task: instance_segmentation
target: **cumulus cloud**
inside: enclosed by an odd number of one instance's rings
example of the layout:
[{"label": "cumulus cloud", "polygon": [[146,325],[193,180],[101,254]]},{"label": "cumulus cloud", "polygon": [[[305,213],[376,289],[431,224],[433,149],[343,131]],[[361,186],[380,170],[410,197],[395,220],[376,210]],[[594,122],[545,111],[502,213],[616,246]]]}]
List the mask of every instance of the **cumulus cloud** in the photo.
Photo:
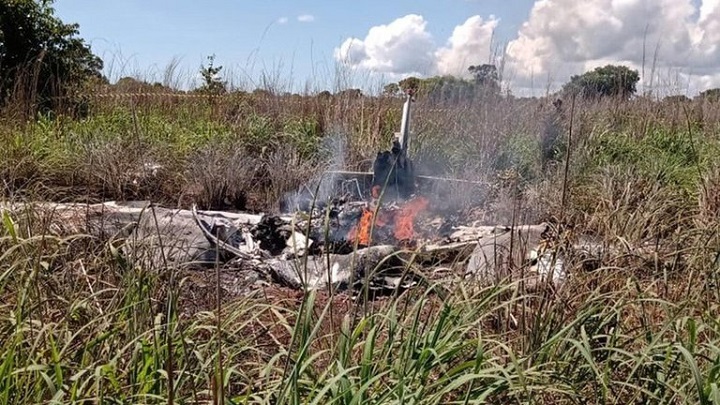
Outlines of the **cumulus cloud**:
[{"label": "cumulus cloud", "polygon": [[436,47],[432,37],[426,30],[427,23],[421,15],[411,14],[395,20],[389,24],[372,27],[364,39],[348,38],[335,51],[335,59],[354,67],[365,68],[375,72],[396,74],[427,73],[433,70],[434,64],[434,51]]},{"label": "cumulus cloud", "polygon": [[297,21],[307,23],[312,22],[316,19],[315,18],[313,15],[309,14],[302,14],[297,17]]},{"label": "cumulus cloud", "polygon": [[[513,71],[518,85],[526,84],[531,76],[536,79],[551,76],[560,82],[567,80],[571,74],[577,74],[605,63],[623,63],[640,70],[645,67],[644,83],[660,81],[659,74],[674,75],[674,79],[667,77],[668,81],[682,79],[701,85],[715,82],[719,78],[720,52],[720,0],[703,0],[698,8],[693,0],[592,0],[580,2],[573,0],[540,0],[534,4],[527,22],[523,24],[516,39],[509,43],[507,49],[507,66]],[[654,63],[656,77],[649,77]]]},{"label": "cumulus cloud", "polygon": [[[566,82],[571,76],[605,64],[626,64],[642,73],[641,86],[652,85],[655,89],[675,87],[669,90],[695,90],[720,85],[720,0],[536,0],[532,7],[528,19],[508,43],[501,58],[504,69],[503,75],[513,89],[534,86],[538,88],[556,87]],[[427,29],[427,22],[423,16],[410,14],[383,25],[372,27],[363,38],[348,38],[334,51],[335,58],[348,66],[396,76],[448,74],[457,75],[467,74],[467,66],[492,61],[493,34],[500,22],[496,17],[473,16],[455,27],[450,37],[436,41]]]},{"label": "cumulus cloud", "polygon": [[371,71],[393,75],[465,74],[468,65],[486,62],[490,53],[492,33],[498,22],[494,17],[487,21],[478,16],[471,17],[461,25],[457,26],[445,46],[439,47],[431,34],[427,30],[427,21],[420,15],[410,14],[397,19],[386,25],[371,27],[364,39],[348,38],[335,50],[335,58],[349,66],[367,69]]},{"label": "cumulus cloud", "polygon": [[281,24],[286,24],[288,22],[288,18],[286,17],[280,17],[277,21],[277,23],[283,25]]},{"label": "cumulus cloud", "polygon": [[492,41],[493,33],[498,24],[498,20],[492,16],[486,22],[479,16],[473,16],[466,20],[463,24],[456,27],[446,46],[439,49],[435,54],[437,66],[437,72],[441,74],[462,75],[466,73],[468,66],[478,64],[489,61],[489,57],[492,51]]}]

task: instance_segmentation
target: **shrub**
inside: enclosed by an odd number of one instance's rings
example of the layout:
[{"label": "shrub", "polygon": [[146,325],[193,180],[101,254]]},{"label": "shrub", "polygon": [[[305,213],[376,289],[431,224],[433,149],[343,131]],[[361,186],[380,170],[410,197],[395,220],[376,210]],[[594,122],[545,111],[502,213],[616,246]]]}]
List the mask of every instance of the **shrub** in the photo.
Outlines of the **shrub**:
[{"label": "shrub", "polygon": [[615,97],[626,99],[635,94],[636,90],[636,86],[640,79],[639,73],[625,66],[607,65],[579,75],[572,76],[570,80],[563,88],[563,92],[572,94],[574,93],[586,98]]},{"label": "shrub", "polygon": [[[56,97],[76,97],[79,91],[91,80],[104,80],[100,74],[103,64],[100,58],[93,54],[84,40],[78,37],[78,25],[65,23],[55,16],[51,0],[10,0],[0,2],[0,104],[7,104],[11,96],[22,100],[31,111],[53,109],[59,106]],[[72,100],[77,103],[79,98]]]}]

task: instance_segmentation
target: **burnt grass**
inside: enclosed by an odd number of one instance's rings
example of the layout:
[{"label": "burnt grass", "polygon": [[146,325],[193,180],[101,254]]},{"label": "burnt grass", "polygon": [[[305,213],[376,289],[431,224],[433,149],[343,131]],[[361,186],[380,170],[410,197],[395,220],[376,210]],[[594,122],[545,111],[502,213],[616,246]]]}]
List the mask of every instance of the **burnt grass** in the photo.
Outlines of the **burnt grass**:
[{"label": "burnt grass", "polygon": [[[550,99],[503,98],[466,105],[430,102],[418,96],[413,113],[411,154],[416,174],[472,180],[477,183],[429,182],[419,190],[431,200],[432,216],[442,218],[445,224],[511,225],[551,222],[573,235],[621,248],[588,262],[579,257],[566,263],[571,279],[561,288],[528,289],[521,280],[503,280],[499,285],[480,288],[456,276],[456,268],[429,270],[415,262],[416,269],[427,272],[432,284],[368,300],[362,295],[328,290],[306,293],[278,286],[269,279],[232,267],[202,271],[172,268],[147,268],[122,256],[113,243],[81,235],[54,235],[48,224],[18,213],[2,212],[0,246],[0,403],[98,402],[275,403],[391,403],[718,403],[720,359],[718,232],[720,170],[715,158],[720,148],[720,104],[706,101],[608,100],[556,104]],[[87,116],[41,116],[25,121],[5,111],[0,126],[0,190],[5,201],[97,202],[111,200],[151,200],[165,206],[278,213],[293,192],[308,186],[326,169],[369,171],[378,152],[389,150],[393,132],[398,131],[402,100],[385,97],[275,95],[261,92],[212,98],[154,97],[100,98],[92,102]]]}]

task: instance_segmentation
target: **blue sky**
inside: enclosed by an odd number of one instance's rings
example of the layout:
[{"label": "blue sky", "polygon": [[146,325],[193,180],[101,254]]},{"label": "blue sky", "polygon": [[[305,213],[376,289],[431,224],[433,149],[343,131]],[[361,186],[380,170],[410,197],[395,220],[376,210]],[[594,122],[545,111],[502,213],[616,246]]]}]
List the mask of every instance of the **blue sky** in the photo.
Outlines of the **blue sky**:
[{"label": "blue sky", "polygon": [[115,79],[121,76],[134,75],[162,81],[162,70],[177,57],[185,79],[192,78],[207,55],[214,54],[226,73],[250,85],[258,85],[260,73],[281,78],[282,84],[297,90],[309,80],[316,88],[332,85],[337,65],[369,74],[381,81],[395,80],[410,75],[465,74],[466,65],[487,62],[493,44],[508,45],[503,56],[507,86],[537,92],[547,85],[558,85],[570,76],[606,62],[621,62],[640,69],[643,43],[659,53],[655,76],[645,74],[642,85],[689,91],[696,88],[720,83],[720,47],[714,47],[720,37],[720,4],[720,0],[402,0],[344,2],[334,1],[292,1],[288,0],[199,2],[190,0],[120,1],[99,3],[91,0],[55,0],[56,14],[67,22],[79,22],[81,35],[105,61],[108,75]]},{"label": "blue sky", "polygon": [[[525,20],[533,2],[528,0],[510,2],[499,0],[449,0],[445,1],[409,0],[347,2],[329,1],[223,1],[203,2],[186,0],[172,1],[165,0],[151,1],[130,0],[98,3],[92,0],[56,0],[55,7],[57,15],[65,21],[79,23],[81,35],[106,62],[113,75],[140,74],[161,70],[175,57],[181,58],[181,64],[187,69],[197,69],[207,55],[216,54],[217,63],[235,71],[251,71],[256,75],[262,72],[291,71],[298,80],[314,76],[326,76],[334,70],[333,50],[348,37],[363,37],[372,26],[390,22],[399,17],[413,13],[427,17],[429,30],[442,41],[448,37],[457,24],[476,14],[486,16],[495,15],[503,21],[496,35],[509,39],[516,34],[518,25]],[[312,16],[312,21],[297,21],[299,16]]]}]

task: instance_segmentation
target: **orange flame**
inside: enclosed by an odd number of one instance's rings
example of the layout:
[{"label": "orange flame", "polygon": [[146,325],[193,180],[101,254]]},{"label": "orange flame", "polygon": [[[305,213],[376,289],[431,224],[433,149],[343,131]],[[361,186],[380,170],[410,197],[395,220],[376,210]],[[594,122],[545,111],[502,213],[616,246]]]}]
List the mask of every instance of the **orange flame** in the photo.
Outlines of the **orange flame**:
[{"label": "orange flame", "polygon": [[377,216],[374,215],[374,211],[368,208],[364,208],[362,213],[358,224],[357,224],[349,231],[347,239],[353,242],[357,241],[359,245],[369,246],[371,241],[371,236],[373,225],[373,221],[375,222],[374,226],[379,227],[383,227],[387,225],[386,219],[382,212],[378,212]]},{"label": "orange flame", "polygon": [[354,226],[350,231],[348,235],[348,241],[356,242],[360,245],[368,246],[370,241],[373,212],[367,209],[364,209],[360,218],[359,223]]},{"label": "orange flame", "polygon": [[426,208],[428,204],[428,200],[423,197],[418,197],[405,204],[397,214],[395,218],[394,235],[397,240],[402,241],[406,241],[411,240],[414,236],[414,220],[416,215]]},{"label": "orange flame", "polygon": [[418,197],[409,201],[396,211],[389,211],[379,210],[376,217],[373,209],[369,208],[364,208],[358,223],[347,233],[347,240],[353,242],[357,242],[358,245],[369,246],[372,238],[372,228],[383,228],[391,224],[394,238],[398,241],[404,243],[411,241],[415,237],[414,226],[414,221],[416,216],[427,207],[429,201],[423,197]]}]

